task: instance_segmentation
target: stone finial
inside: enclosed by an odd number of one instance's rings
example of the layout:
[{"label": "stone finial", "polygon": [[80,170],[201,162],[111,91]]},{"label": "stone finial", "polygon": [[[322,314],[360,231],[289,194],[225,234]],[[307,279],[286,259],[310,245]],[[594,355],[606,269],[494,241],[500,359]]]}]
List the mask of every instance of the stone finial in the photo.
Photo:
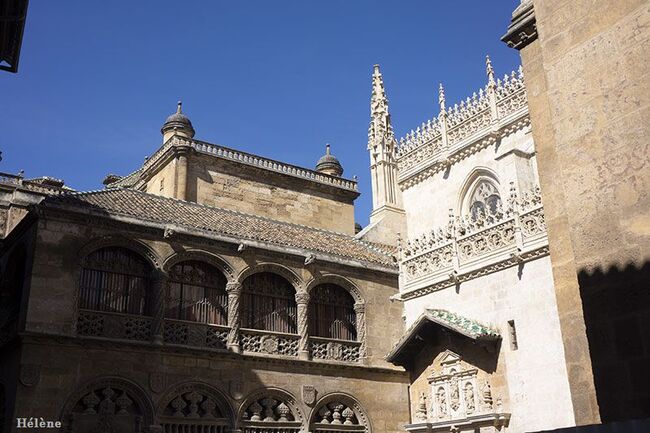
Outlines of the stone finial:
[{"label": "stone finial", "polygon": [[179,100],[177,103],[177,109],[176,113],[179,114],[183,113],[182,112],[182,100]]},{"label": "stone finial", "polygon": [[444,88],[442,83],[440,83],[439,86],[439,95],[438,100],[440,107],[440,112],[442,113],[446,112],[445,97],[445,93]]},{"label": "stone finial", "polygon": [[491,86],[495,84],[494,70],[489,55],[486,55],[486,72],[488,79],[488,84]]},{"label": "stone finial", "polygon": [[343,174],[343,168],[339,161],[336,157],[331,154],[331,147],[328,142],[326,145],[326,153],[318,161],[315,168],[316,171],[332,176],[339,177]]}]

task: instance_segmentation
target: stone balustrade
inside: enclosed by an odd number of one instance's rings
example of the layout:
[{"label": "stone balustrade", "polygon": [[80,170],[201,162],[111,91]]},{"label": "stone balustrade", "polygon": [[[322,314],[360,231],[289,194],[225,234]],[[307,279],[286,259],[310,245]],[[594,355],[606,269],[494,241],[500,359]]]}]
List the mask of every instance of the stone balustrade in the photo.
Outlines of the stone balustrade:
[{"label": "stone balustrade", "polygon": [[240,331],[240,340],[242,349],[244,353],[252,353],[274,355],[280,355],[294,357],[298,357],[298,344],[301,337],[297,334],[292,334],[242,328]]},{"label": "stone balustrade", "polygon": [[411,290],[419,281],[441,278],[449,280],[460,277],[468,268],[474,269],[478,265],[488,267],[496,261],[502,261],[504,255],[518,260],[519,255],[547,245],[545,222],[539,187],[518,196],[513,188],[507,207],[486,214],[480,213],[474,218],[467,216],[461,218],[450,213],[449,223],[445,226],[408,241],[404,247],[400,248],[400,272],[406,282],[404,291]]},{"label": "stone balustrade", "polygon": [[214,144],[178,136],[173,136],[146,161],[143,165],[142,171],[146,171],[150,167],[171,147],[176,146],[190,146],[198,152],[249,165],[303,179],[339,188],[357,192],[358,190],[358,185],[356,181],[328,175],[300,167],[266,158]]},{"label": "stone balustrade", "polygon": [[323,338],[310,336],[309,338],[310,354],[313,359],[350,362],[358,362],[360,359],[361,342]]},{"label": "stone balustrade", "polygon": [[[80,310],[77,322],[77,336],[148,342],[152,341],[153,318],[119,313],[84,310]],[[163,326],[163,341],[165,345],[178,345],[221,350],[227,350],[228,326],[212,325],[188,321],[165,319]],[[295,334],[240,328],[239,339],[244,354],[278,355],[297,358],[300,336]],[[353,363],[360,362],[362,342],[340,340],[309,336],[310,355],[313,360],[326,360]]]},{"label": "stone balustrade", "polygon": [[[448,158],[452,148],[455,153],[463,149],[456,149],[457,145],[473,137],[488,134],[503,121],[526,110],[527,106],[526,92],[522,69],[505,75],[503,79],[492,81],[464,101],[447,109],[442,105],[439,115],[412,130],[398,141],[397,153],[398,165],[400,171],[405,174],[413,167],[422,162]],[[466,145],[472,144],[470,139]]]}]

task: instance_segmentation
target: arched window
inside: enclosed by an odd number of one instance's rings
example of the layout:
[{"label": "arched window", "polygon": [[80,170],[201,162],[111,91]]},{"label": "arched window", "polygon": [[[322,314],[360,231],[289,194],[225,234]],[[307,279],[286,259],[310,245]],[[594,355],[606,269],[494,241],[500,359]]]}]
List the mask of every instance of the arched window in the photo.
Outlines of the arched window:
[{"label": "arched window", "polygon": [[198,261],[186,261],[174,265],[169,272],[169,285],[167,293],[166,312],[166,317],[171,319],[186,320],[210,324],[227,325],[227,307],[228,303],[227,294],[225,289],[227,281],[224,275],[216,268],[208,264]]},{"label": "arched window", "polygon": [[295,289],[284,277],[268,272],[264,272],[251,275],[242,283],[241,326],[245,328],[267,330],[294,334],[298,332],[296,323],[297,309],[295,298]]},{"label": "arched window", "polygon": [[492,182],[485,180],[481,180],[474,188],[469,200],[469,211],[472,219],[477,219],[481,212],[484,214],[495,214],[501,208],[501,199],[498,191],[496,187]]},{"label": "arched window", "polygon": [[356,315],[354,309],[354,299],[346,290],[339,286],[334,284],[322,284],[312,289],[310,298],[309,311],[309,331],[310,335],[321,337],[353,341],[357,339],[356,324]]},{"label": "arched window", "polygon": [[79,308],[83,309],[141,315],[149,315],[150,299],[150,281],[151,267],[142,257],[128,249],[120,247],[106,247],[95,251],[87,256],[84,260],[80,283]]}]

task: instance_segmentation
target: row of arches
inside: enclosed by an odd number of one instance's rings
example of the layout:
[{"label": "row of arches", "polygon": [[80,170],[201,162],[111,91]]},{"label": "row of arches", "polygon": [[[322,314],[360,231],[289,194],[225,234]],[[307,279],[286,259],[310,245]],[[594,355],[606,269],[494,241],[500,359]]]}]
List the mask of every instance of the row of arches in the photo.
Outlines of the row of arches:
[{"label": "row of arches", "polygon": [[[100,247],[83,257],[79,288],[78,307],[83,310],[97,311],[145,316],[155,316],[158,301],[155,288],[157,275],[154,266],[142,254],[122,245]],[[206,257],[202,260],[196,254],[190,259],[173,261],[167,268],[163,290],[164,318],[216,325],[228,325],[229,312],[228,277],[223,268],[217,266]],[[287,278],[286,271],[282,276],[276,269],[268,267],[249,272],[242,280],[238,304],[239,325],[244,328],[294,334],[298,334],[298,307],[296,286]],[[342,285],[330,281],[309,286],[308,316],[308,334],[319,337],[353,341],[358,339],[356,306],[362,303],[357,289],[352,291]]]},{"label": "row of arches", "polygon": [[63,432],[72,433],[93,433],[99,431],[118,431],[122,433],[145,433],[150,432],[173,433],[228,433],[234,431],[250,433],[276,432],[280,433],[317,432],[371,432],[369,418],[357,399],[347,393],[329,393],[311,401],[309,406],[302,406],[289,391],[274,387],[257,389],[237,403],[218,388],[207,383],[195,381],[177,384],[164,393],[154,402],[140,386],[123,378],[105,377],[93,381],[77,390],[66,400],[60,418],[64,424]]}]

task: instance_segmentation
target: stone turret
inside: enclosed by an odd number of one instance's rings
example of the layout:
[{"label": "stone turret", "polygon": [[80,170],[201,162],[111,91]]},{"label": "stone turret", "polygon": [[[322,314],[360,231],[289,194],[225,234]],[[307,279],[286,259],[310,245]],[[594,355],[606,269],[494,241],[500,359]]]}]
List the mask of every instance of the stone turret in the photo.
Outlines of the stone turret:
[{"label": "stone turret", "polygon": [[162,127],[161,132],[163,135],[163,143],[165,142],[175,134],[181,136],[189,138],[193,138],[195,134],[195,131],[190,120],[186,115],[182,113],[182,103],[180,100],[177,105],[177,111],[168,117]]},{"label": "stone turret", "polygon": [[339,161],[335,156],[330,154],[330,146],[328,143],[326,146],[326,154],[319,159],[316,165],[315,170],[319,172],[333,176],[340,177],[343,173],[343,168]]}]

